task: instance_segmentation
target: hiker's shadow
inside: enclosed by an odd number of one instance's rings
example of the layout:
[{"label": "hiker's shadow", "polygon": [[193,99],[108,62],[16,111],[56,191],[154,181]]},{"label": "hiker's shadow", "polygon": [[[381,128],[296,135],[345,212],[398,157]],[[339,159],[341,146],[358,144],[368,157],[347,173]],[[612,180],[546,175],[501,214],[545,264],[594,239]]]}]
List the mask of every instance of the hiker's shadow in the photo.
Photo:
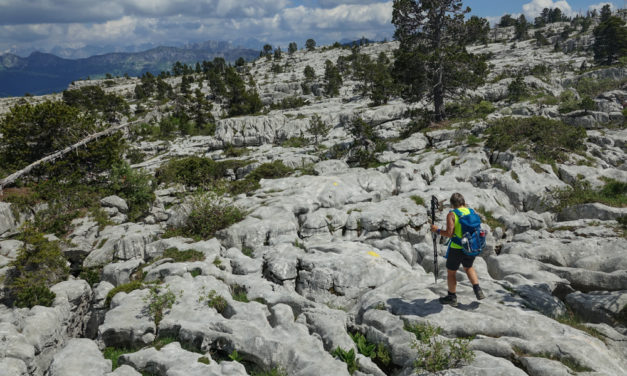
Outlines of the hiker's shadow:
[{"label": "hiker's shadow", "polygon": [[[410,301],[403,300],[399,298],[393,298],[386,301],[390,311],[391,312],[396,315],[416,315],[421,317],[425,317],[430,315],[439,313],[443,311],[443,305],[436,299],[429,300],[425,299],[417,299]],[[469,304],[461,304],[460,302],[456,308],[465,311],[475,311],[479,306],[478,301],[474,301]]]},{"label": "hiker's shadow", "polygon": [[437,299],[430,300],[422,299],[417,299],[410,301],[403,300],[398,298],[387,299],[387,303],[390,308],[389,310],[396,315],[415,315],[423,317],[438,313],[442,311],[442,306]]}]

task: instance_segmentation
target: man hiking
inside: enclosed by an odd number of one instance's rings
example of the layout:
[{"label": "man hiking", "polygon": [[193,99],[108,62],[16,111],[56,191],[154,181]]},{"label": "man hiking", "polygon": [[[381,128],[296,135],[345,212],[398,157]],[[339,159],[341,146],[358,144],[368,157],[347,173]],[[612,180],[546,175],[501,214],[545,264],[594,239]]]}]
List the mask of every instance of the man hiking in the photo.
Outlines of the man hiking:
[{"label": "man hiking", "polygon": [[485,299],[485,296],[479,285],[478,277],[473,266],[474,260],[476,256],[470,256],[463,253],[461,244],[462,231],[458,216],[455,211],[460,212],[463,216],[471,214],[470,209],[466,207],[465,198],[459,193],[455,193],[450,197],[450,202],[453,209],[447,214],[447,223],[445,232],[432,223],[431,231],[448,238],[454,238],[449,244],[446,256],[448,295],[444,297],[439,298],[440,304],[449,304],[457,307],[456,284],[457,286],[456,273],[461,263],[462,264],[472,286],[477,300]]}]

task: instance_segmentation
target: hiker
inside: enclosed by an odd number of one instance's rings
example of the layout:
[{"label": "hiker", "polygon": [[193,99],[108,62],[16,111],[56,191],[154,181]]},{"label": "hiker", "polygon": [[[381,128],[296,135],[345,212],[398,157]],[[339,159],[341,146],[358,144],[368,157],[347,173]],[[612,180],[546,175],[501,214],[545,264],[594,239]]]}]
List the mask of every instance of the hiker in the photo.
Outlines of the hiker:
[{"label": "hiker", "polygon": [[433,223],[431,227],[431,231],[448,238],[459,239],[455,241],[450,241],[446,256],[448,295],[444,297],[439,298],[440,303],[445,304],[449,304],[457,307],[456,284],[457,286],[456,273],[461,263],[462,264],[472,286],[477,300],[485,299],[485,296],[479,285],[478,277],[473,266],[474,260],[476,256],[470,256],[463,253],[462,246],[456,243],[460,241],[462,237],[462,231],[458,216],[455,212],[456,208],[463,216],[470,214],[470,209],[466,207],[465,198],[459,193],[455,193],[450,197],[450,202],[453,209],[448,213],[446,231],[440,229]]}]

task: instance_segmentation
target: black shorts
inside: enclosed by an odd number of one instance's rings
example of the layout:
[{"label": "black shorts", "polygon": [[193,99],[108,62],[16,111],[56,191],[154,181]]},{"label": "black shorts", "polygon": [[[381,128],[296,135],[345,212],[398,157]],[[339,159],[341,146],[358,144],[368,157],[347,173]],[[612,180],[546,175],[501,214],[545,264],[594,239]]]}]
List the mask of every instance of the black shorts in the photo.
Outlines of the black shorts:
[{"label": "black shorts", "polygon": [[446,268],[450,270],[454,270],[455,271],[459,269],[460,264],[466,268],[470,268],[473,264],[476,256],[469,256],[464,254],[462,250],[453,248],[449,248],[448,255],[446,263]]}]

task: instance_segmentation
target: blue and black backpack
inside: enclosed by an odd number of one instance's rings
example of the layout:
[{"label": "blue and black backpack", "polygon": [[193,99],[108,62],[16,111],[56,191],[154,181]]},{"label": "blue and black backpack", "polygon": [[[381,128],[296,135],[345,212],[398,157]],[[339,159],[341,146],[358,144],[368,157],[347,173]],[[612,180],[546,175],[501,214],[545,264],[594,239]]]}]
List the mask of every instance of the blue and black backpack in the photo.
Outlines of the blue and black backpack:
[{"label": "blue and black backpack", "polygon": [[481,218],[473,209],[469,209],[470,213],[465,215],[456,208],[452,211],[457,215],[462,232],[462,238],[455,236],[451,237],[451,242],[462,247],[463,253],[470,256],[478,256],[484,249],[486,244],[485,231],[481,229]]}]

